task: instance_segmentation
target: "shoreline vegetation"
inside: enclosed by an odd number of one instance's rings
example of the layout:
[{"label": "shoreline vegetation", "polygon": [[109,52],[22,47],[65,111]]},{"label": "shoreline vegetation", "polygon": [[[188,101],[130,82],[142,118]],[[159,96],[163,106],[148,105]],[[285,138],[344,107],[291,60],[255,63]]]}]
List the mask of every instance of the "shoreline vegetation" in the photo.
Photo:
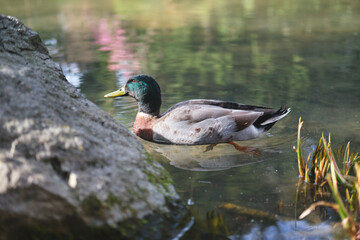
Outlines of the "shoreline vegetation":
[{"label": "shoreline vegetation", "polygon": [[298,125],[297,146],[293,148],[297,154],[299,177],[308,185],[315,187],[315,191],[318,191],[320,196],[329,195],[333,198],[332,202],[320,200],[313,203],[305,210],[300,214],[299,219],[303,219],[313,212],[318,207],[329,207],[333,209],[339,214],[343,228],[347,230],[354,239],[360,239],[360,222],[357,221],[360,215],[360,164],[359,166],[360,157],[359,153],[350,153],[350,142],[347,143],[346,147],[341,146],[338,150],[334,150],[331,145],[331,134],[327,139],[322,135],[313,154],[308,155],[306,162],[304,160],[301,141],[301,130],[303,123],[300,116]]}]

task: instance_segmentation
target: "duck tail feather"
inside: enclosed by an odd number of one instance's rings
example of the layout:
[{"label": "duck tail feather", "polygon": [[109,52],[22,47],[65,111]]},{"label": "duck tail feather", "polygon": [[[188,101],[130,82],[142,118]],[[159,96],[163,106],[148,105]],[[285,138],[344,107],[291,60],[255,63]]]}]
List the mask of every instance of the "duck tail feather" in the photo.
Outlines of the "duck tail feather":
[{"label": "duck tail feather", "polygon": [[261,129],[263,129],[263,131],[267,131],[278,121],[286,116],[291,110],[290,108],[284,107],[286,108],[281,107],[279,110],[275,111],[268,111],[266,112],[255,121],[253,125],[258,128]]},{"label": "duck tail feather", "polygon": [[290,108],[284,107],[286,108],[281,107],[280,109],[273,114],[274,115],[270,117],[260,124],[261,126],[265,126],[269,124],[273,124],[285,117],[291,110]]}]

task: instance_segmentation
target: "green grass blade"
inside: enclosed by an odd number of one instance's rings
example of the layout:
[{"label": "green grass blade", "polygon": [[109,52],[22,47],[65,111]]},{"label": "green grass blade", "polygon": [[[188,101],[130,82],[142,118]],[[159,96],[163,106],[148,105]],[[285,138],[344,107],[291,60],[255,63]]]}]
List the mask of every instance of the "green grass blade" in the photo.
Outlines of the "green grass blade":
[{"label": "green grass blade", "polygon": [[357,192],[358,203],[360,204],[360,168],[358,163],[355,163],[355,169],[357,178],[357,182],[355,182],[355,188]]},{"label": "green grass blade", "polygon": [[351,166],[352,164],[349,157],[350,157],[349,149],[350,147],[350,142],[348,142],[345,149],[344,153],[343,162],[344,163],[346,167],[345,169],[345,173],[346,175],[349,174],[350,170],[351,170]]},{"label": "green grass blade", "polygon": [[301,137],[301,130],[303,123],[301,120],[301,116],[299,119],[298,129],[297,142],[297,147],[296,149],[298,161],[298,167],[299,173],[301,177],[304,177],[305,173],[305,169],[304,162],[302,155]]},{"label": "green grass blade", "polygon": [[334,199],[337,204],[338,208],[338,212],[342,220],[346,219],[348,216],[348,214],[340,195],[338,190],[337,183],[337,179],[336,175],[335,170],[332,163],[331,164],[331,176],[329,173],[327,176],[327,181],[332,192]]},{"label": "green grass blade", "polygon": [[321,153],[323,148],[321,139],[320,139],[314,152],[312,157],[311,166],[311,175],[315,176],[315,172],[319,169],[321,169],[321,165],[320,165],[322,157]]},{"label": "green grass blade", "polygon": [[[339,180],[348,187],[352,187],[352,185],[345,180],[347,179],[345,179],[337,165],[332,152],[331,147],[327,144],[326,140],[323,135],[322,138],[322,139],[326,155],[330,161],[331,163],[331,170],[335,170],[334,171]],[[329,141],[330,143],[330,140]]]}]

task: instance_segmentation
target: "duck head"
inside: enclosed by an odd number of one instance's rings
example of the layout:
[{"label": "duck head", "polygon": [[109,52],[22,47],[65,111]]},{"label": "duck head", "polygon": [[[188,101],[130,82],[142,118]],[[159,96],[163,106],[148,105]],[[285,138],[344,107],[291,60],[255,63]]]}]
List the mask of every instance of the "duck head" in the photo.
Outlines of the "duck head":
[{"label": "duck head", "polygon": [[160,88],[155,79],[150,76],[146,75],[137,75],[130,78],[125,85],[118,90],[107,94],[103,97],[112,98],[122,96],[130,96],[134,98],[138,103],[139,108],[139,112],[146,113],[155,116],[159,116],[161,103],[161,92]]}]

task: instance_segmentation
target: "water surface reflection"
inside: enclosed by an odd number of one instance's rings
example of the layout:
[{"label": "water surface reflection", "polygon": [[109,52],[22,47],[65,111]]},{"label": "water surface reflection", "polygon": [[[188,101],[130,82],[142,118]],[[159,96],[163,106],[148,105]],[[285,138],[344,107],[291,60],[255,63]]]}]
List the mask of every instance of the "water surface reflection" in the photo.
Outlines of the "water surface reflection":
[{"label": "water surface reflection", "polygon": [[[193,146],[183,145],[172,145],[152,143],[147,141],[141,140],[142,144],[149,153],[157,159],[162,159],[177,168],[194,171],[218,171],[257,163],[273,159],[282,154],[283,154],[284,145],[291,141],[291,138],[285,139],[279,139],[275,140],[269,133],[255,140],[250,140],[236,143],[244,147],[254,148],[260,153],[257,155],[250,153],[241,152],[235,149],[233,145],[225,143],[214,145],[197,145]],[[293,133],[291,137],[296,137]]]}]

